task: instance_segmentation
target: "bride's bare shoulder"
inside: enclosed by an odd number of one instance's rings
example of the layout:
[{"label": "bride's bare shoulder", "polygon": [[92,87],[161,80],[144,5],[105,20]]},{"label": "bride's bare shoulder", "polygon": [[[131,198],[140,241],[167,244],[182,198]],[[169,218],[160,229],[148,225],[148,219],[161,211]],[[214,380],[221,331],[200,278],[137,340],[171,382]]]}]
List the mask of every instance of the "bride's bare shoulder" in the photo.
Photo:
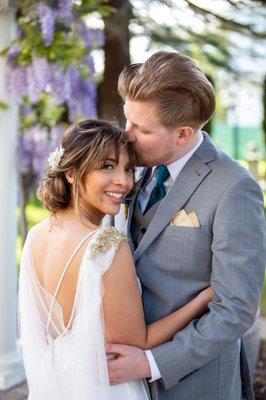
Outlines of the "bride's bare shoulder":
[{"label": "bride's bare shoulder", "polygon": [[28,237],[32,239],[41,234],[49,233],[49,232],[51,228],[51,223],[50,218],[45,218],[45,219],[31,227],[29,230],[28,235]]},{"label": "bride's bare shoulder", "polygon": [[28,234],[28,242],[31,248],[40,249],[42,252],[44,248],[51,250],[63,248],[72,250],[71,249],[76,247],[86,236],[95,230],[87,226],[78,222],[74,218],[73,220],[66,218],[60,218],[56,219],[49,217],[39,223],[33,226],[30,230]]}]

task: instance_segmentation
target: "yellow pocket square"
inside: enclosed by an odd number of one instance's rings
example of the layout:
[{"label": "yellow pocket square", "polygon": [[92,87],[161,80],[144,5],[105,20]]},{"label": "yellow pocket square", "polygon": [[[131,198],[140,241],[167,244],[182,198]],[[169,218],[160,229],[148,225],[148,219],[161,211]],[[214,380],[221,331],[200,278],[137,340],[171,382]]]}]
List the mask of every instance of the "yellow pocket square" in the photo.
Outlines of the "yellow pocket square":
[{"label": "yellow pocket square", "polygon": [[190,227],[200,227],[200,224],[197,216],[195,212],[193,211],[187,214],[185,210],[181,210],[176,214],[175,214],[170,222],[170,226]]}]

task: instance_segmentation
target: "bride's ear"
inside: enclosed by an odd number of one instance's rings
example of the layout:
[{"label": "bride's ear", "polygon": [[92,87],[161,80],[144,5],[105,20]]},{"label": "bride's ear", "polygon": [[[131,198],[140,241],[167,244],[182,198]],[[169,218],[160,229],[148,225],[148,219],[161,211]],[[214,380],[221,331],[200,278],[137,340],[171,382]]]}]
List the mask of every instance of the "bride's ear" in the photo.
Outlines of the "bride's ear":
[{"label": "bride's ear", "polygon": [[73,184],[75,175],[75,171],[72,167],[72,169],[68,170],[65,174],[67,181],[71,184]]}]

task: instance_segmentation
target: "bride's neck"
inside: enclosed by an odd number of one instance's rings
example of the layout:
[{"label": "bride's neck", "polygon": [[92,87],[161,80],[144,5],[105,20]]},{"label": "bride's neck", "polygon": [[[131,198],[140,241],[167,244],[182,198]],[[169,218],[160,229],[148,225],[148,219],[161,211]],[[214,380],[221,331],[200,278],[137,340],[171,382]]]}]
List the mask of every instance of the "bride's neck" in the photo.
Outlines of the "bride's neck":
[{"label": "bride's neck", "polygon": [[86,212],[81,209],[80,208],[79,213],[76,212],[73,207],[69,207],[66,209],[61,211],[57,218],[60,225],[60,220],[65,224],[69,225],[70,227],[74,225],[72,224],[77,224],[84,228],[84,226],[85,226],[91,229],[95,229],[99,228],[100,225],[103,217],[102,215],[96,215],[92,212],[90,210],[86,210]]}]

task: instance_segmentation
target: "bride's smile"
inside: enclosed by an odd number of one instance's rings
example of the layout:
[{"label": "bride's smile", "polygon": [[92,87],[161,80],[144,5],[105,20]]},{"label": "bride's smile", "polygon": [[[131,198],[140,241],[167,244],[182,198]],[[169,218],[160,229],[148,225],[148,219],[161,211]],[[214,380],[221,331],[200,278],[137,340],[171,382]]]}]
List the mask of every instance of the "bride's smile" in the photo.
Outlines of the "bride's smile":
[{"label": "bride's smile", "polygon": [[82,197],[87,206],[96,208],[104,214],[114,215],[118,212],[122,201],[125,196],[133,187],[133,176],[134,172],[130,164],[129,156],[126,150],[122,150],[117,161],[115,156],[114,151],[109,154],[107,159],[103,161],[103,164],[88,174],[85,180],[85,192]]},{"label": "bride's smile", "polygon": [[[134,171],[130,164],[130,159],[127,150],[123,148],[117,158],[114,150],[110,152],[107,158],[102,161],[101,164],[87,174],[85,178],[80,200],[80,204],[83,214],[91,220],[100,223],[101,219],[107,214],[110,215],[114,215],[118,213],[122,202],[127,193],[132,189],[134,181]],[[71,181],[71,177],[68,176],[68,180]]]}]

